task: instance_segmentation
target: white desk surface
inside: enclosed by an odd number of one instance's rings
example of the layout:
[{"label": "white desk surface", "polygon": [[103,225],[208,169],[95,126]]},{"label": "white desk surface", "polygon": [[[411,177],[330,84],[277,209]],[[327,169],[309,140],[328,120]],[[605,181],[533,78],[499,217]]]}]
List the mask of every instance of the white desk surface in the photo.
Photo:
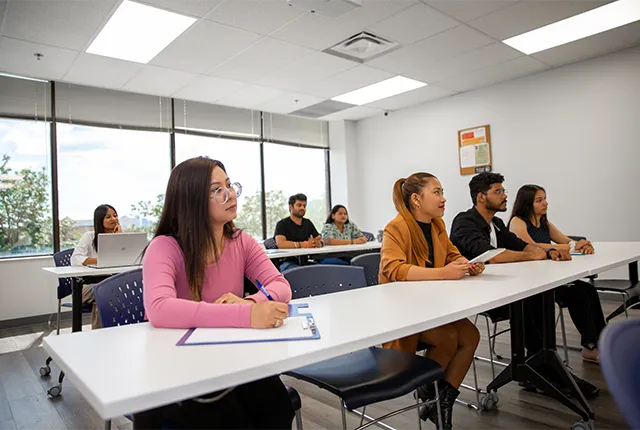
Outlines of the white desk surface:
[{"label": "white desk surface", "polygon": [[480,277],[466,277],[459,281],[401,282],[297,300],[309,304],[321,334],[321,340],[227,345],[191,346],[174,346],[185,330],[156,329],[147,323],[46,337],[43,345],[67,376],[102,417],[106,419],[163,405],[266,377],[435,327],[557,287],[571,281],[640,259],[640,242],[595,243],[596,255],[575,257],[572,262],[541,261],[487,266],[486,272]]},{"label": "white desk surface", "polygon": [[344,245],[327,245],[321,248],[309,248],[287,249],[268,249],[266,252],[270,259],[285,258],[310,255],[354,252],[372,250],[379,250],[381,247],[381,242],[373,241],[362,244]]},{"label": "white desk surface", "polygon": [[42,269],[53,274],[58,278],[60,278],[90,276],[103,276],[112,275],[133,270],[142,267],[141,265],[136,265],[132,266],[126,266],[106,268],[95,268],[84,266],[82,266],[47,267]]}]

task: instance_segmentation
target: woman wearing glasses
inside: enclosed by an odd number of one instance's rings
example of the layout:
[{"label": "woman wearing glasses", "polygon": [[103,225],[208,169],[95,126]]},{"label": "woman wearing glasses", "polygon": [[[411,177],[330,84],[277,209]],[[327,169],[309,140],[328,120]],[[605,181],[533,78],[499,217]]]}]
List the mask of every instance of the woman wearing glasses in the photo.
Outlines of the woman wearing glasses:
[{"label": "woman wearing glasses", "polygon": [[[173,169],[168,183],[163,211],[154,237],[146,251],[143,263],[144,301],[147,318],[153,326],[165,328],[238,327],[267,329],[281,326],[288,315],[287,304],[291,298],[291,287],[267,257],[264,251],[250,235],[235,228],[233,222],[237,214],[237,199],[242,189],[239,183],[231,183],[222,162],[199,156],[185,161]],[[279,377],[275,376],[195,399],[189,400],[136,415],[135,428],[157,427],[159,421],[169,421],[182,428],[247,428],[290,429],[294,413],[286,390]],[[271,297],[260,292],[243,298],[244,277],[262,284]]]}]

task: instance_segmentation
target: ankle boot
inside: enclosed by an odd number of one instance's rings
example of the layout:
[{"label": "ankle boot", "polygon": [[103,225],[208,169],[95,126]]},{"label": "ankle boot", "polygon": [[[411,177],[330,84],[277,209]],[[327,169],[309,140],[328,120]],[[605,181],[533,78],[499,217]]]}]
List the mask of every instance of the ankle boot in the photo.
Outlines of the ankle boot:
[{"label": "ankle boot", "polygon": [[[450,385],[448,382],[444,381],[439,387],[439,392],[440,406],[442,417],[443,430],[452,430],[452,413],[454,404],[456,399],[460,393],[457,389]],[[435,405],[431,409],[428,417],[436,426],[438,429],[438,419],[437,406]]]},{"label": "ankle boot", "polygon": [[[436,396],[434,384],[427,384],[417,389],[417,396],[422,402],[435,400]],[[425,421],[427,420],[430,413],[431,408],[435,406],[433,403],[429,405],[424,405],[419,407],[419,415],[422,420]],[[442,384],[442,381],[439,381],[439,384]]]}]

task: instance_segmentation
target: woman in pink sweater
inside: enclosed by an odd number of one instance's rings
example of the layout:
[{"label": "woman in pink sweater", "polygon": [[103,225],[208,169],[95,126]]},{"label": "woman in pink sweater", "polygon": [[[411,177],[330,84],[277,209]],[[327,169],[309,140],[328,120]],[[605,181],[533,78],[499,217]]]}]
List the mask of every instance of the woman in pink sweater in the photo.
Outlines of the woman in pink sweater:
[{"label": "woman in pink sweater", "polygon": [[[237,214],[237,197],[241,191],[241,184],[231,183],[221,162],[199,156],[185,161],[174,168],[168,183],[163,210],[154,238],[146,251],[143,264],[145,314],[154,327],[168,328],[219,327],[249,327],[264,329],[278,327],[288,315],[287,304],[291,298],[291,287],[267,257],[264,251],[251,236],[235,228],[233,222]],[[286,390],[279,377],[275,376],[204,396],[212,401],[203,403],[200,399],[193,399],[135,415],[135,428],[159,428],[161,421],[169,421],[182,428],[239,428],[290,429],[294,414]],[[242,298],[245,276],[262,284],[274,300],[269,300],[262,292]]]}]

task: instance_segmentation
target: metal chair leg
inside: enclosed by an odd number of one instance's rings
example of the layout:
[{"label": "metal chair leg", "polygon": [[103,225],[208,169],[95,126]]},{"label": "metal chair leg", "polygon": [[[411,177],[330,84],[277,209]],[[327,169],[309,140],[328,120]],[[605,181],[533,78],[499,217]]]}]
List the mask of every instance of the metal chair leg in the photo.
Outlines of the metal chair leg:
[{"label": "metal chair leg", "polygon": [[366,414],[365,416],[366,412],[366,406],[363,407],[363,408],[360,424],[361,427],[364,423],[364,421]]},{"label": "metal chair leg", "polygon": [[[422,426],[421,422],[422,422],[420,415],[420,409],[421,408],[417,407],[416,408],[418,423],[418,430],[422,430]],[[418,395],[418,393],[416,389],[415,395],[416,401],[418,405],[422,403]]]},{"label": "metal chair leg", "polygon": [[495,335],[497,328],[497,324],[494,324],[494,336],[492,339],[490,331],[490,324],[489,319],[486,315],[485,318],[486,326],[487,330],[487,334],[489,342],[489,352],[490,360],[492,375],[492,380],[495,379],[494,355],[493,347],[492,346],[492,342],[495,343]]},{"label": "metal chair leg", "polygon": [[[474,389],[476,397],[476,405],[478,412],[481,408],[480,399],[480,392],[481,390],[478,383],[477,371],[476,366],[475,360],[476,359],[472,360],[472,369],[474,381]],[[493,367],[493,362],[492,365]]]},{"label": "metal chair leg", "polygon": [[56,326],[56,335],[58,335],[60,334],[60,330],[61,312],[61,299],[58,299],[57,313]]},{"label": "metal chair leg", "polygon": [[301,410],[296,410],[295,413],[296,429],[299,430],[303,430],[303,425],[302,421]]},{"label": "metal chair leg", "polygon": [[443,429],[442,418],[440,400],[439,392],[438,387],[438,382],[436,381],[435,380],[434,384],[436,395],[436,404],[438,420],[438,429]]},{"label": "metal chair leg", "polygon": [[105,420],[104,425],[104,429],[107,430],[111,430],[111,420]]},{"label": "metal chair leg", "polygon": [[343,430],[347,430],[346,415],[346,409],[343,401],[340,398],[341,412],[342,422],[342,426]]},{"label": "metal chair leg", "polygon": [[565,362],[567,366],[570,366],[569,361],[568,353],[568,349],[566,337],[566,331],[564,317],[563,308],[559,306],[559,318],[560,320],[562,337],[564,353],[565,358]]}]

